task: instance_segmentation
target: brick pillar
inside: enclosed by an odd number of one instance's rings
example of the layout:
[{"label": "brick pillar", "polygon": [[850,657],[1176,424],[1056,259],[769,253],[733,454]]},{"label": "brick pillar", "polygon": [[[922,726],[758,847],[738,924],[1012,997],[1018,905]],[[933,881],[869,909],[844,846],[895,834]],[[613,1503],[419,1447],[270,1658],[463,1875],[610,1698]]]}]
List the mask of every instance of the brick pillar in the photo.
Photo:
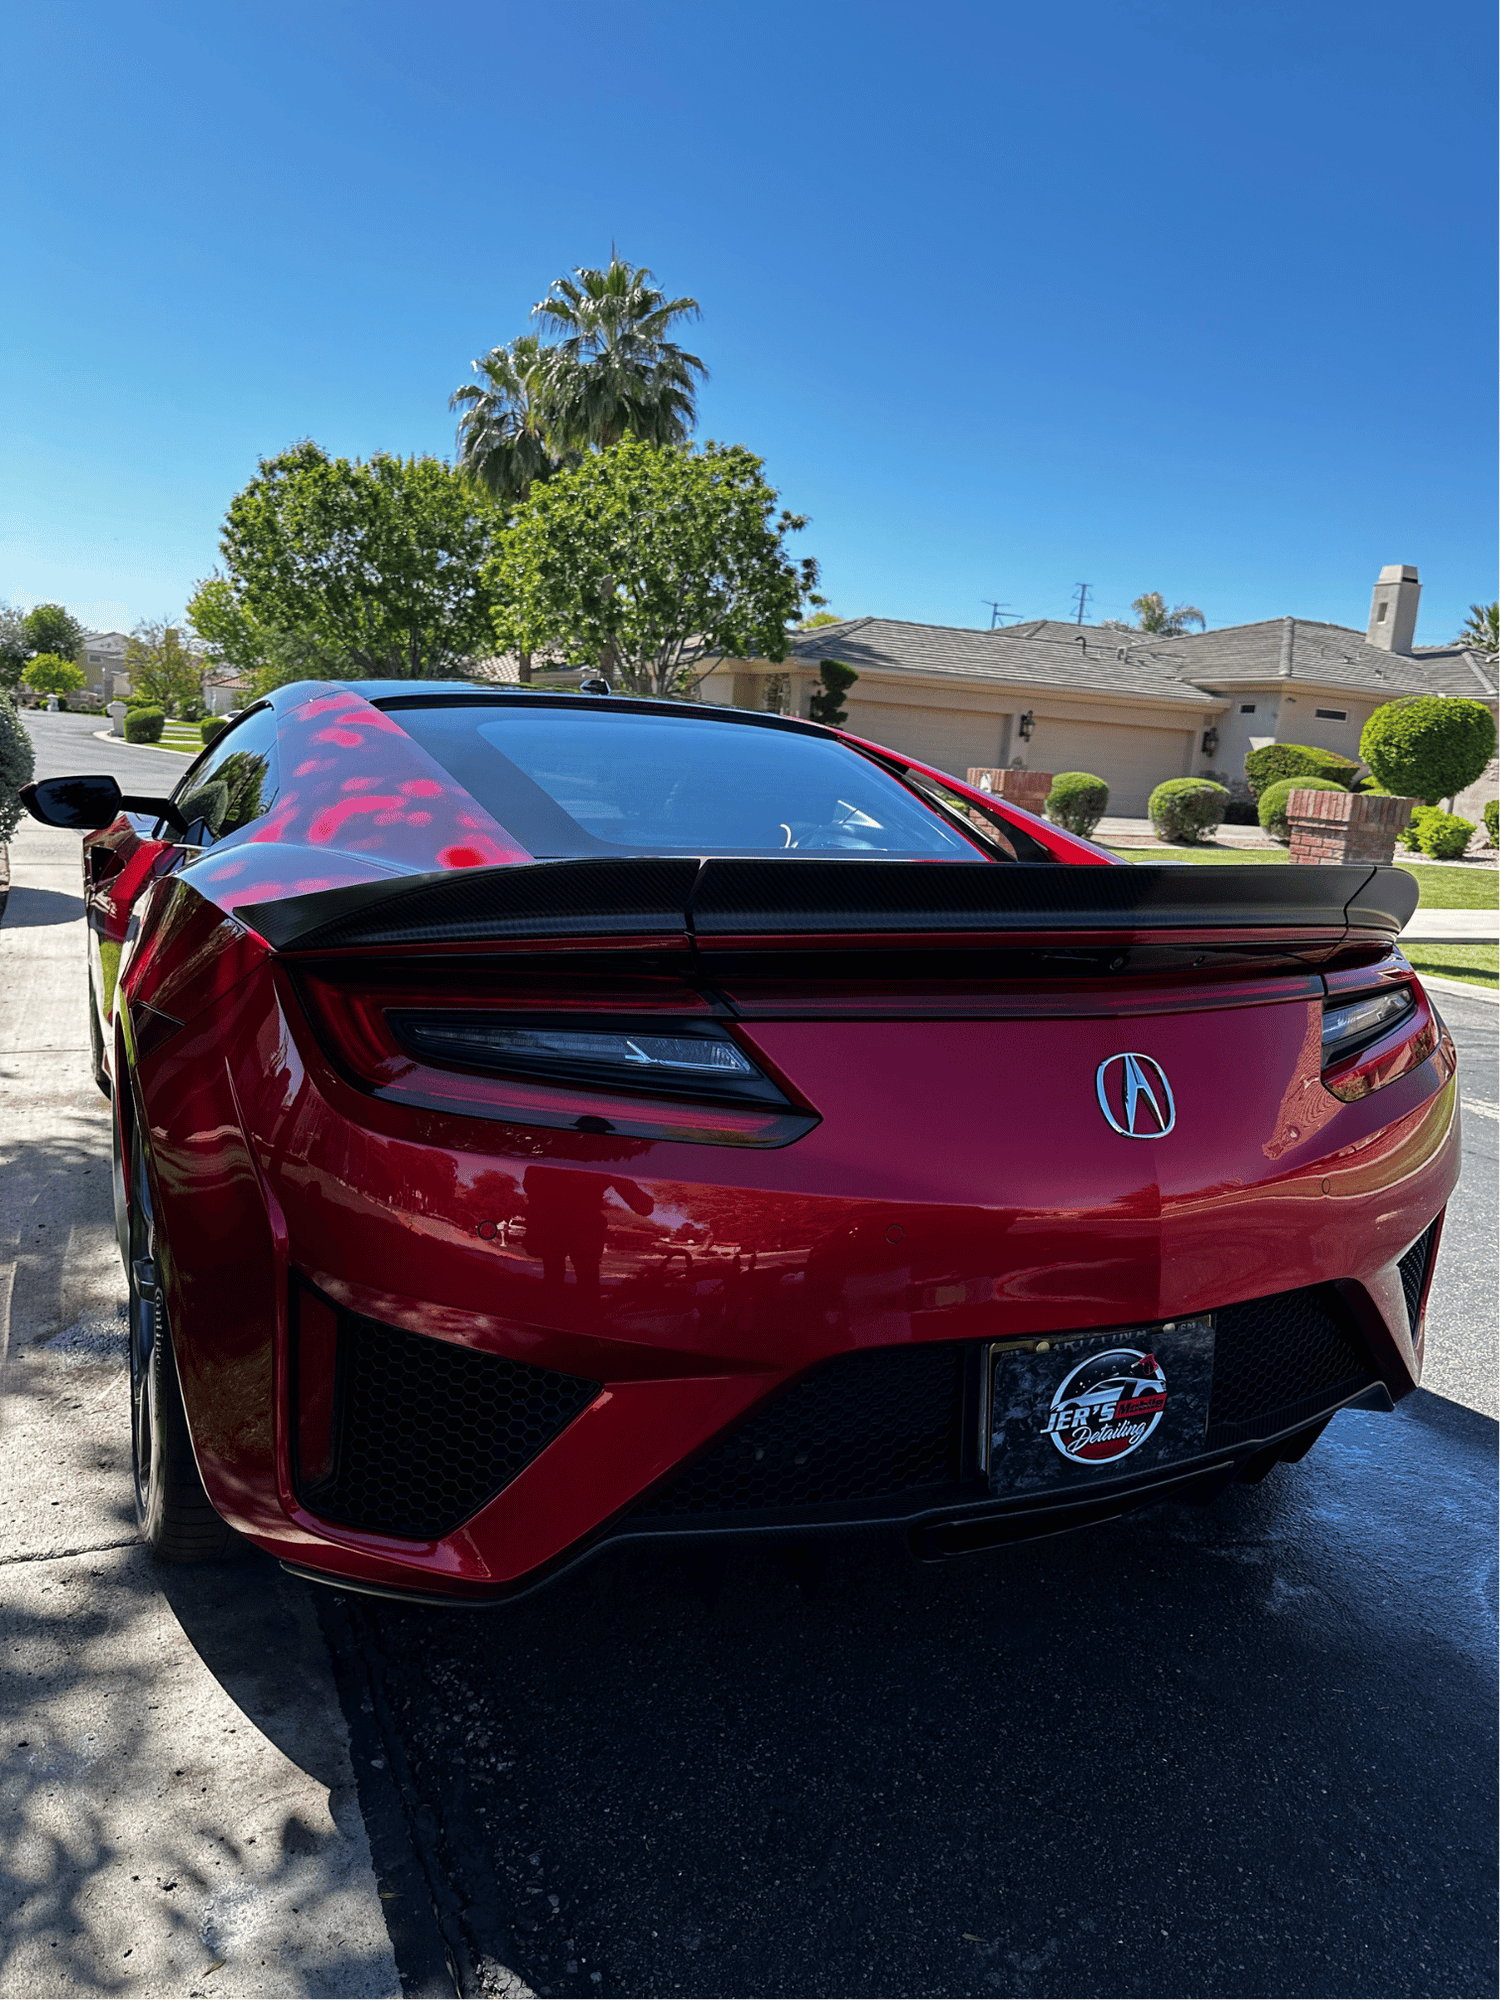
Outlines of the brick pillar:
[{"label": "brick pillar", "polygon": [[1388,864],[1393,861],[1396,838],[1409,821],[1417,800],[1373,794],[1353,794],[1341,791],[1295,790],[1287,798],[1287,818],[1291,836],[1289,861],[1307,864],[1339,863]]},{"label": "brick pillar", "polygon": [[1002,769],[991,767],[968,767],[967,782],[977,789],[990,791],[998,798],[1040,817],[1054,781],[1054,774],[1027,770]]}]

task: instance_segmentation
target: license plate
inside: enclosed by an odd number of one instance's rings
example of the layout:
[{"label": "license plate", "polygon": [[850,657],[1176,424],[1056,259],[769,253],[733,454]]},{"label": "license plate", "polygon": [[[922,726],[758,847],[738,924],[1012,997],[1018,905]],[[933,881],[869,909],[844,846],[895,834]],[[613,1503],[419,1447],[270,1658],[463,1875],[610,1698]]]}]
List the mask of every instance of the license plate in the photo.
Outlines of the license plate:
[{"label": "license plate", "polygon": [[991,1345],[988,1357],[988,1419],[985,1426],[990,1490],[997,1497],[1062,1486],[1086,1486],[1141,1472],[1201,1453],[1205,1448],[1214,1347],[1212,1314],[1157,1325]]}]

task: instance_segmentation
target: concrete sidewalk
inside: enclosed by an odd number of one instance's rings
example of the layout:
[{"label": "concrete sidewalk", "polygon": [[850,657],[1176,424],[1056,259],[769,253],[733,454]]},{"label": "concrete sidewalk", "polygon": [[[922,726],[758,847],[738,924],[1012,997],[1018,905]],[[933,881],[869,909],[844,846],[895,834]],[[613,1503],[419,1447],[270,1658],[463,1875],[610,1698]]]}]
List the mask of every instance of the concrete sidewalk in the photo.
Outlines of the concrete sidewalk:
[{"label": "concrete sidewalk", "polygon": [[11,847],[12,888],[0,935],[0,1591],[5,1739],[0,1751],[0,1994],[369,1996],[400,1992],[357,1799],[346,1733],[308,1591],[261,1558],[210,1570],[156,1570],[134,1537],[123,1285],[111,1218],[109,1108],[90,1080],[78,839],[25,822]]}]

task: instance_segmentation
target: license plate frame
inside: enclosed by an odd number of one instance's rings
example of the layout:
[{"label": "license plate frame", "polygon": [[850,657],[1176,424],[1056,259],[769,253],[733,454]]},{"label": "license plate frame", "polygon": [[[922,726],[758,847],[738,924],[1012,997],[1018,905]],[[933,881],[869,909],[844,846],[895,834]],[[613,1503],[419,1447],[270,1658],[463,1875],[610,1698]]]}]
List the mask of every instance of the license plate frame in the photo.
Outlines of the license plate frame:
[{"label": "license plate frame", "polygon": [[993,1499],[1104,1485],[1196,1457],[1205,1453],[1215,1345],[1215,1317],[1210,1313],[1164,1322],[988,1343],[984,1359],[980,1464]]}]

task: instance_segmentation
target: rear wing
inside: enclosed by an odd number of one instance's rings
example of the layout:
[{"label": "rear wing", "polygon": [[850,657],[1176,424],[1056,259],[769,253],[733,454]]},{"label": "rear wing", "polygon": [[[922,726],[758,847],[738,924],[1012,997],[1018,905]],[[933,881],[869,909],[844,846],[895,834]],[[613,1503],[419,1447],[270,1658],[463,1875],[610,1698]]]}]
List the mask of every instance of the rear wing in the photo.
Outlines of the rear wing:
[{"label": "rear wing", "polygon": [[1337,944],[1354,932],[1394,939],[1415,909],[1420,889],[1412,875],[1390,866],[1150,865],[1028,867],[985,863],[789,858],[635,857],[546,861],[402,877],[240,906],[236,914],[281,952],[320,952],[375,947],[602,938],[656,942],[967,937],[999,945],[1039,934],[1086,933],[1120,938],[1251,934]]}]

